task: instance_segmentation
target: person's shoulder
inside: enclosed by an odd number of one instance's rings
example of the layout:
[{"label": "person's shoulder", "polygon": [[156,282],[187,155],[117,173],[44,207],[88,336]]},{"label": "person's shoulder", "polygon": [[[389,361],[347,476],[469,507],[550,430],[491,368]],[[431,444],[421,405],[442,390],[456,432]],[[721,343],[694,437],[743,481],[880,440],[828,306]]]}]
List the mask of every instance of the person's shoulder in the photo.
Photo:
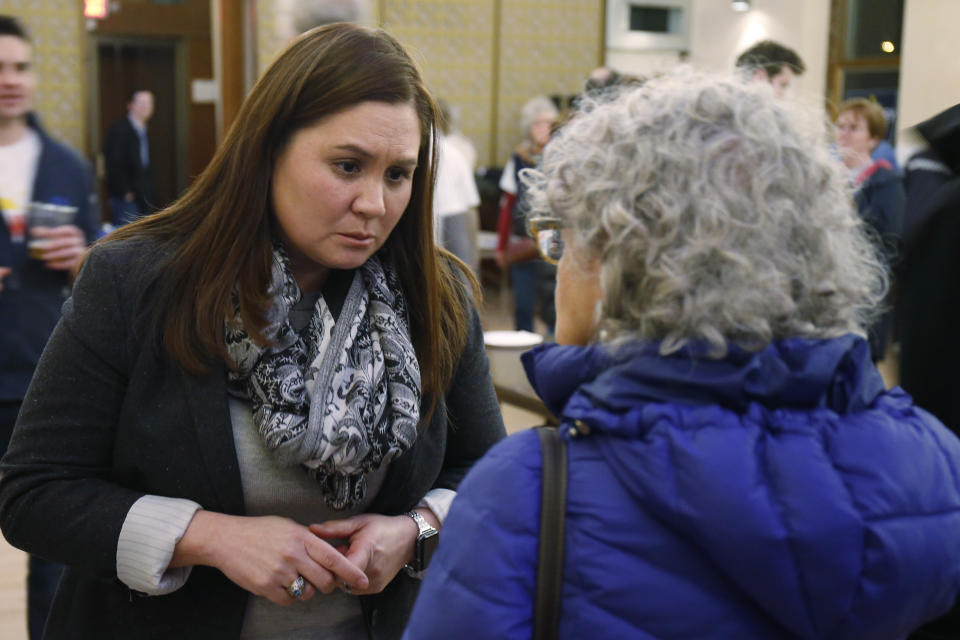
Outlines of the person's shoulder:
[{"label": "person's shoulder", "polygon": [[123,283],[132,285],[135,289],[141,285],[142,278],[149,277],[169,257],[171,250],[168,246],[152,238],[141,236],[134,236],[115,240],[109,239],[102,240],[91,247],[84,261],[81,276],[89,271],[99,278],[105,277],[109,274],[122,275]]},{"label": "person's shoulder", "polygon": [[530,428],[515,433],[499,442],[490,451],[490,457],[500,458],[509,463],[522,465],[534,471],[538,471],[541,465],[540,448],[540,439],[536,428]]},{"label": "person's shoulder", "polygon": [[[926,208],[930,213],[922,225],[924,235],[931,233],[937,234],[942,230],[953,230],[954,235],[960,227],[960,175],[955,175],[939,185],[931,195]],[[936,240],[934,238],[926,237],[925,242]],[[915,233],[918,241],[921,233],[919,230]]]},{"label": "person's shoulder", "polygon": [[46,132],[38,131],[40,136],[42,152],[44,158],[55,163],[61,167],[71,167],[76,170],[89,170],[91,163],[76,150],[67,144],[53,137]]},{"label": "person's shoulder", "polygon": [[441,141],[441,162],[455,174],[460,175],[464,173],[472,175],[472,172],[469,166],[468,161],[459,147],[450,139],[445,137]]},{"label": "person's shoulder", "polygon": [[516,499],[526,490],[533,490],[539,495],[539,477],[542,466],[542,458],[539,438],[536,429],[528,429],[509,436],[496,443],[470,471],[459,488],[458,493],[465,494],[480,502],[492,501],[494,503],[504,502],[506,495]]},{"label": "person's shoulder", "polygon": [[937,204],[941,207],[945,206],[954,209],[960,207],[960,175],[953,175],[950,179],[945,182],[937,191],[935,195]]},{"label": "person's shoulder", "polygon": [[867,410],[838,417],[836,425],[823,425],[824,451],[830,459],[834,469],[843,476],[845,489],[855,496],[871,495],[874,499],[859,503],[869,517],[881,517],[892,513],[924,515],[932,513],[948,504],[951,509],[960,508],[960,441],[933,415],[914,404],[911,396],[898,387],[881,393]]},{"label": "person's shoulder", "polygon": [[125,115],[111,122],[104,138],[104,144],[122,144],[122,140],[134,131],[133,126]]},{"label": "person's shoulder", "polygon": [[884,159],[880,159],[875,162],[869,181],[876,185],[885,185],[895,183],[902,183],[902,175],[891,163]]},{"label": "person's shoulder", "polygon": [[144,233],[113,239],[109,235],[91,248],[91,253],[98,253],[104,256],[109,256],[113,259],[135,262],[140,261],[151,261],[156,260],[158,256],[169,254],[174,243],[165,242]]},{"label": "person's shoulder", "polygon": [[467,315],[477,312],[477,300],[475,295],[480,293],[479,287],[476,283],[476,278],[469,266],[464,263],[448,251],[440,251],[437,256],[437,260],[442,278],[445,279],[455,296],[455,300],[463,307]]},{"label": "person's shoulder", "polygon": [[120,117],[112,121],[112,122],[109,126],[109,131],[121,131],[134,128],[130,121],[127,115],[124,115]]}]

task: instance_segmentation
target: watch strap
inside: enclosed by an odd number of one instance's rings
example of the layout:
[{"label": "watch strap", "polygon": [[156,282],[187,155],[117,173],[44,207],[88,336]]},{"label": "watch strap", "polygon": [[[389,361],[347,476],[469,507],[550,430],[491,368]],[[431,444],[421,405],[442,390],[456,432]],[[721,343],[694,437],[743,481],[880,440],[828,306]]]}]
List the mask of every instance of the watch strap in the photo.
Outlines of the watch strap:
[{"label": "watch strap", "polygon": [[418,540],[433,534],[433,532],[438,532],[438,530],[431,525],[420,513],[414,510],[405,513],[408,517],[412,518],[418,527]]},{"label": "watch strap", "polygon": [[404,566],[404,570],[413,577],[421,579],[426,568],[424,558],[424,541],[428,538],[438,535],[439,531],[434,527],[417,511],[412,510],[404,514],[413,519],[418,528],[418,535],[415,543],[414,558],[414,562]]}]

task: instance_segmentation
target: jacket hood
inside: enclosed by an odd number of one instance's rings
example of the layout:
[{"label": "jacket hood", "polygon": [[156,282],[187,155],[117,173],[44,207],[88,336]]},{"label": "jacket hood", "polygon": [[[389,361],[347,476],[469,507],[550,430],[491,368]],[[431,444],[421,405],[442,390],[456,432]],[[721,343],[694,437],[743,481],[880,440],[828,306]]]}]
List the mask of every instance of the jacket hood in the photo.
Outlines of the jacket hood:
[{"label": "jacket hood", "polygon": [[903,638],[920,623],[948,609],[957,593],[960,558],[960,492],[951,470],[960,449],[955,439],[929,415],[914,409],[910,398],[900,390],[885,391],[864,339],[850,335],[826,340],[788,339],[754,352],[733,348],[723,359],[710,359],[697,344],[669,356],[659,356],[657,343],[633,344],[613,352],[601,346],[580,347],[544,345],[522,355],[531,382],[548,407],[563,420],[582,420],[592,431],[572,452],[589,450],[616,478],[632,506],[686,546],[674,563],[683,567],[685,558],[702,558],[710,570],[693,578],[702,584],[715,580],[750,604],[764,618],[784,630],[782,637],[817,638]]},{"label": "jacket hood", "polygon": [[26,113],[26,124],[32,129],[42,138],[46,139],[48,136],[39,115],[36,112],[30,111]]},{"label": "jacket hood", "polygon": [[660,356],[657,342],[631,344],[614,351],[600,345],[581,346],[541,345],[523,354],[522,360],[533,388],[555,415],[571,419],[585,419],[593,412],[609,430],[622,431],[621,435],[639,435],[640,424],[622,418],[636,411],[638,404],[667,403],[694,406],[717,405],[744,413],[752,402],[771,409],[793,408],[804,409],[824,408],[843,414],[863,410],[885,389],[882,379],[871,363],[867,341],[857,336],[849,335],[835,339],[820,340],[795,338],[776,342],[755,353],[732,346],[724,359],[709,359],[702,345],[690,345],[669,356]]},{"label": "jacket hood", "polygon": [[956,104],[915,126],[917,131],[946,162],[955,173],[960,172],[960,131],[960,104]]}]

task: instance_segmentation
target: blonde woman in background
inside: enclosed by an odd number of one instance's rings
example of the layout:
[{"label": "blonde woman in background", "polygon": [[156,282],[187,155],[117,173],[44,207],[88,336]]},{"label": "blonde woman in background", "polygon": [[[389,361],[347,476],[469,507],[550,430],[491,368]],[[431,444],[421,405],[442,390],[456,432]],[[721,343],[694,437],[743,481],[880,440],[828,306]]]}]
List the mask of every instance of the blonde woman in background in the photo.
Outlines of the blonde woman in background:
[{"label": "blonde woman in background", "polygon": [[[835,139],[838,151],[848,173],[848,178],[854,190],[854,199],[858,213],[872,231],[872,238],[889,269],[899,257],[906,197],[901,176],[886,159],[872,159],[873,152],[886,135],[888,126],[881,106],[877,102],[861,98],[853,98],[840,104],[835,124]],[[876,363],[885,357],[887,340],[892,326],[892,314],[885,311],[869,329],[869,342],[873,359]]]},{"label": "blonde woman in background", "polygon": [[527,102],[522,109],[521,124],[525,138],[515,150],[503,171],[499,185],[501,192],[500,214],[498,221],[498,244],[495,256],[498,264],[502,269],[509,268],[514,301],[515,330],[534,331],[534,315],[539,305],[542,318],[552,333],[556,313],[552,301],[552,285],[556,269],[538,259],[536,249],[527,233],[527,216],[526,187],[518,177],[523,169],[534,167],[538,164],[544,147],[550,138],[552,127],[558,116],[558,110],[549,98],[538,96]]}]

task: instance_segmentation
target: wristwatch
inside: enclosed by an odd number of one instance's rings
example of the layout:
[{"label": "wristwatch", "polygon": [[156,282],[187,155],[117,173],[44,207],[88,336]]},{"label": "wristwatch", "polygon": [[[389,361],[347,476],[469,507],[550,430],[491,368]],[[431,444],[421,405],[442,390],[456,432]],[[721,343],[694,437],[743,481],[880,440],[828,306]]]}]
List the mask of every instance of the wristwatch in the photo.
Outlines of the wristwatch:
[{"label": "wristwatch", "polygon": [[414,520],[418,527],[418,534],[415,546],[414,558],[412,563],[405,565],[404,569],[410,574],[416,576],[421,574],[425,571],[438,544],[439,540],[439,531],[429,524],[425,518],[419,513],[415,511],[410,511],[405,514]]}]

